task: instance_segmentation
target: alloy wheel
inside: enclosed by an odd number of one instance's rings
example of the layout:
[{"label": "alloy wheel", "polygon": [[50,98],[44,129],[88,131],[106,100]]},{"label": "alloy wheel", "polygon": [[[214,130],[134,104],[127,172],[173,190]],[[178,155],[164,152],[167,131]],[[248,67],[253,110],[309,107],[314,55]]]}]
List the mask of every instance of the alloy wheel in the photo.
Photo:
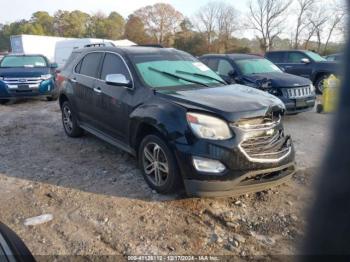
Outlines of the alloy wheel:
[{"label": "alloy wheel", "polygon": [[166,156],[162,148],[157,144],[152,142],[147,144],[144,148],[143,153],[143,166],[145,174],[149,177],[151,182],[158,187],[163,186],[167,181],[169,174],[169,164]]},{"label": "alloy wheel", "polygon": [[63,115],[63,122],[64,126],[68,133],[71,133],[73,129],[73,123],[71,110],[68,108],[70,107],[64,106],[62,111]]}]

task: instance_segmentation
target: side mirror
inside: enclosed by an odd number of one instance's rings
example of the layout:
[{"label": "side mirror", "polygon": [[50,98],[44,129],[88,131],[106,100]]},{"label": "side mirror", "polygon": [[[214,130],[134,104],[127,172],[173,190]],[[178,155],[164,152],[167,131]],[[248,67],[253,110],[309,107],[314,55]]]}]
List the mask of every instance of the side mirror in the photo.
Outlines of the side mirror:
[{"label": "side mirror", "polygon": [[0,261],[24,261],[35,262],[34,258],[29,250],[23,242],[17,235],[17,234],[10,229],[6,226],[4,224],[0,223]]},{"label": "side mirror", "polygon": [[310,63],[310,60],[307,58],[302,58],[301,61],[301,63],[308,64]]},{"label": "side mirror", "polygon": [[126,78],[126,76],[122,74],[108,74],[105,79],[106,84],[116,86],[122,86],[130,88],[132,87],[132,82]]},{"label": "side mirror", "polygon": [[50,66],[50,68],[54,69],[58,68],[58,64],[56,63],[51,63]]}]

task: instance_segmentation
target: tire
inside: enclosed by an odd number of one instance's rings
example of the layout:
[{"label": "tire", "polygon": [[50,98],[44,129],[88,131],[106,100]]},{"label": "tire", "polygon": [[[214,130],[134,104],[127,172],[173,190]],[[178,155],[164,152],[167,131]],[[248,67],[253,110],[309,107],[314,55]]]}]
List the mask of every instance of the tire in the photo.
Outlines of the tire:
[{"label": "tire", "polygon": [[322,94],[323,92],[323,87],[324,89],[323,82],[323,81],[329,77],[329,74],[325,74],[323,75],[322,75],[319,77],[318,78],[315,82],[315,87],[318,94]]},{"label": "tire", "polygon": [[323,111],[323,105],[322,104],[318,104],[316,107],[316,112],[318,113],[322,113]]},{"label": "tire", "polygon": [[[138,155],[139,165],[145,180],[150,187],[159,193],[164,194],[174,193],[181,186],[182,179],[179,173],[179,169],[174,155],[169,148],[165,141],[156,135],[147,135],[142,141],[139,148]],[[152,166],[152,161],[156,162]],[[149,154],[146,154],[148,150]],[[168,170],[168,173],[164,172]],[[153,168],[155,170],[152,172]]]},{"label": "tire", "polygon": [[62,123],[66,134],[70,137],[79,137],[83,135],[84,133],[83,129],[79,127],[76,116],[75,115],[69,102],[65,101],[62,105],[61,107],[62,115]]}]

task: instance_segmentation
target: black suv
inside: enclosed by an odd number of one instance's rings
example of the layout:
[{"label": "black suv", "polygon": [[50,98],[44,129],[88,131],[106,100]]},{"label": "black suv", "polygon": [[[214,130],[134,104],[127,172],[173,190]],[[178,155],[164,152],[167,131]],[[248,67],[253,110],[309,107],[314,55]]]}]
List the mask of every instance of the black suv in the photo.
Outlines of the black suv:
[{"label": "black suv", "polygon": [[80,137],[85,130],[137,157],[145,179],[151,188],[160,193],[174,192],[183,182],[188,195],[207,196],[230,195],[250,191],[256,191],[285,181],[295,170],[293,145],[290,137],[284,134],[281,118],[285,108],[282,102],[270,94],[245,86],[227,86],[221,78],[202,63],[187,53],[173,49],[135,46],[136,47],[107,47],[79,49],[75,51],[61,72],[59,103],[62,111],[62,119],[65,132],[70,137]]},{"label": "black suv", "polygon": [[308,78],[312,81],[316,88],[319,93],[323,93],[323,83],[325,79],[331,74],[339,75],[339,66],[337,63],[328,61],[316,53],[310,51],[296,50],[291,50],[289,51],[275,51],[267,52],[265,56],[268,59],[285,70],[285,72],[292,74],[297,75]]},{"label": "black suv", "polygon": [[309,79],[285,73],[278,67],[271,62],[264,58],[256,55],[240,54],[212,54],[210,55],[205,55],[199,58],[204,63],[223,78],[228,83],[236,83],[254,87],[267,92],[276,96],[284,102],[287,110],[287,114],[295,114],[313,109],[315,104],[316,97],[314,87]]}]

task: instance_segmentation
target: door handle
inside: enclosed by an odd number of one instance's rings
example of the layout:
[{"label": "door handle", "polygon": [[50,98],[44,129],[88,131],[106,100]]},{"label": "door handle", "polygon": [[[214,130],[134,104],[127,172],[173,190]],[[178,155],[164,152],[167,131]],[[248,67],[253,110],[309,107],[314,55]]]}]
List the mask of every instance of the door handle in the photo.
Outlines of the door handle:
[{"label": "door handle", "polygon": [[294,67],[292,66],[286,66],[283,68],[288,69],[290,69]]},{"label": "door handle", "polygon": [[100,87],[95,88],[93,90],[97,93],[102,93],[102,91]]},{"label": "door handle", "polygon": [[70,78],[70,80],[72,83],[76,83],[78,81],[74,78]]}]

